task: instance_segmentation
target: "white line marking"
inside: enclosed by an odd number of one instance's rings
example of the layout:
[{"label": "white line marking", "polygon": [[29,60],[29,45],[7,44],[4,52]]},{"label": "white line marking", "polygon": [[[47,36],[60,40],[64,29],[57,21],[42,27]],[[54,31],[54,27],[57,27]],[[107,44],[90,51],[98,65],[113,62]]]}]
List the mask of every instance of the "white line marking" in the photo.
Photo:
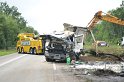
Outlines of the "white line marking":
[{"label": "white line marking", "polygon": [[0,63],[0,67],[9,63],[19,59],[27,55],[28,54],[24,54],[24,55],[14,58],[1,64]]},{"label": "white line marking", "polygon": [[56,70],[57,68],[56,69],[56,65],[57,64],[53,63],[53,69]]}]

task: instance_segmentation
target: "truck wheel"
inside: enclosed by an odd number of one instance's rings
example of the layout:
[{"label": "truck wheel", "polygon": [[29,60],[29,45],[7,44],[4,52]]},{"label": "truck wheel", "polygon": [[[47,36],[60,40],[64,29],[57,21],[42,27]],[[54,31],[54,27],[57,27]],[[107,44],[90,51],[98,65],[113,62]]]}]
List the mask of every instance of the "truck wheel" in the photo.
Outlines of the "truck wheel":
[{"label": "truck wheel", "polygon": [[42,51],[41,55],[44,55],[45,54],[45,50],[43,48]]},{"label": "truck wheel", "polygon": [[18,46],[17,51],[19,53],[21,53],[20,48]]},{"label": "truck wheel", "polygon": [[46,61],[49,62],[50,62],[50,59],[46,57]]},{"label": "truck wheel", "polygon": [[30,48],[29,53],[32,54],[33,54],[33,48]]},{"label": "truck wheel", "polygon": [[21,53],[24,53],[24,49],[22,47],[21,49]]},{"label": "truck wheel", "polygon": [[34,48],[33,51],[34,54],[37,54],[36,48]]}]

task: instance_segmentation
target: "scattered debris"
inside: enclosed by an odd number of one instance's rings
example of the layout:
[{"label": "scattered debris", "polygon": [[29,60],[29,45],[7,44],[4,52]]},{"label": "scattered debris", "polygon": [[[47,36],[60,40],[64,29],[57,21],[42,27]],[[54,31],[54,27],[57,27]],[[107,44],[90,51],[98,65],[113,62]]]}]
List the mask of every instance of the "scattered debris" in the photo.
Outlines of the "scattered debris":
[{"label": "scattered debris", "polygon": [[93,75],[100,76],[111,76],[109,75],[113,76],[117,76],[119,74],[111,70],[107,70],[99,69],[95,71],[94,70]]},{"label": "scattered debris", "polygon": [[119,63],[115,62],[117,63],[109,62],[98,61],[94,62],[87,62],[83,64],[77,65],[79,64],[75,64],[74,68],[75,66],[75,69],[86,69],[90,70],[95,71],[99,69],[107,70],[111,70],[117,73],[122,73],[120,72],[124,71],[124,64],[117,62]]},{"label": "scattered debris", "polygon": [[[71,75],[75,78],[77,78],[81,81],[79,82],[123,82],[124,80],[124,70],[123,65],[124,67],[124,62],[113,62],[97,61],[87,61],[89,62],[85,61],[85,62],[80,61],[76,61],[74,65],[70,64],[72,65],[67,65],[62,68],[62,72],[64,72],[69,75]],[[106,70],[104,67],[106,64]],[[112,71],[115,70],[117,71]]]}]

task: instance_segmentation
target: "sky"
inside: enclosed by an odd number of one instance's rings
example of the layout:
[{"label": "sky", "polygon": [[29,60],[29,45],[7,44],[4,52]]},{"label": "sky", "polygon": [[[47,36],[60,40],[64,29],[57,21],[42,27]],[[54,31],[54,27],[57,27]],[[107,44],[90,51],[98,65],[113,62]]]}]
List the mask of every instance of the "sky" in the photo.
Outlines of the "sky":
[{"label": "sky", "polygon": [[64,30],[63,23],[68,23],[73,25],[78,26],[86,27],[88,23],[93,17],[96,12],[101,11],[105,12],[105,13],[110,10],[115,9],[118,7],[120,7],[120,5],[122,2],[122,0],[0,0],[1,1],[5,1],[11,6],[15,6],[17,7],[19,12],[21,13],[25,20],[27,20],[29,26],[31,26],[41,34],[45,33],[46,34],[52,33],[54,31],[62,31]]}]

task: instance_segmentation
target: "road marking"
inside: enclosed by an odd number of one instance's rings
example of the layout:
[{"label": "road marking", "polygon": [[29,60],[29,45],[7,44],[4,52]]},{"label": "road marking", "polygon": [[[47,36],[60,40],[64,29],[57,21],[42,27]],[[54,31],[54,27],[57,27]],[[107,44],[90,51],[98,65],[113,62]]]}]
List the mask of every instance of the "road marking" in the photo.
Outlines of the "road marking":
[{"label": "road marking", "polygon": [[23,54],[25,55],[22,55],[18,57],[12,59],[1,64],[0,63],[0,67],[9,63],[17,60],[27,55],[28,54]]},{"label": "road marking", "polygon": [[53,69],[56,70],[57,68],[56,69],[56,65],[57,64],[53,63]]}]

